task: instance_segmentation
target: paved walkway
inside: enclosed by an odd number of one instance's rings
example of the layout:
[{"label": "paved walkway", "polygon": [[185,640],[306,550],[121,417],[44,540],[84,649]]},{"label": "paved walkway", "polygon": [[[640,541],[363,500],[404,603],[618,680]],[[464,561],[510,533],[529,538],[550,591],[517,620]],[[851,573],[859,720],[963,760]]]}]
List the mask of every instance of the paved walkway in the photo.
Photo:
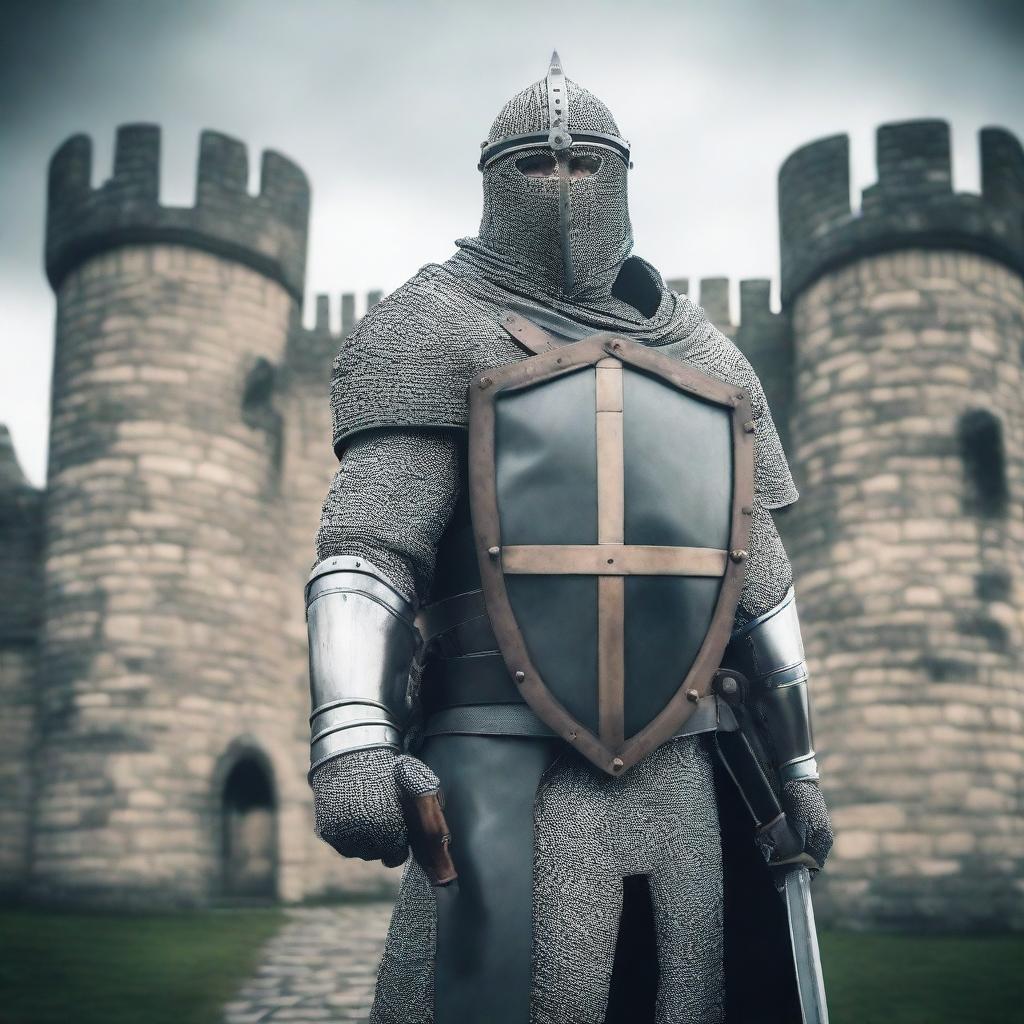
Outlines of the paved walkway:
[{"label": "paved walkway", "polygon": [[262,966],[225,1008],[225,1024],[266,1024],[270,1022],[339,1022],[366,1021],[372,1000],[376,973],[391,912],[391,904],[383,902],[334,907],[287,909],[288,924],[264,947]]}]

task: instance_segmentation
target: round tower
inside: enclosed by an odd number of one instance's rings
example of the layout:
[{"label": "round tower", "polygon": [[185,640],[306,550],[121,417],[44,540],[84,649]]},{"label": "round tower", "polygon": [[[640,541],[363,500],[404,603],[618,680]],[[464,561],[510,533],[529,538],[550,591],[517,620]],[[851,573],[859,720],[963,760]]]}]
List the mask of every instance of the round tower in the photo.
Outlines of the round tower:
[{"label": "round tower", "polygon": [[158,201],[160,134],[154,125],[130,125],[118,131],[113,177],[99,188],[91,188],[91,140],[73,136],[56,151],[50,166],[45,268],[58,298],[45,535],[45,606],[40,655],[40,738],[34,764],[37,795],[32,883],[39,898],[190,903],[225,896],[299,896],[309,797],[300,770],[307,742],[306,694],[297,692],[283,623],[288,613],[282,575],[290,566],[279,491],[284,429],[274,390],[303,285],[310,189],[301,170],[278,153],[263,153],[259,195],[248,195],[247,153],[242,143],[210,131],[201,136],[195,206],[170,209]]},{"label": "round tower", "polygon": [[787,528],[815,697],[817,747],[838,835],[834,856],[818,884],[823,910],[833,921],[851,925],[1019,926],[1024,920],[1024,832],[1020,783],[1024,765],[1024,414],[1021,400],[1024,323],[1024,154],[1017,139],[999,128],[981,132],[982,194],[953,193],[948,125],[930,120],[882,126],[877,135],[877,183],[864,190],[860,213],[851,213],[847,137],[824,138],[795,152],[781,168],[779,187],[783,303],[791,323],[795,379],[791,424],[791,457],[802,495]]}]

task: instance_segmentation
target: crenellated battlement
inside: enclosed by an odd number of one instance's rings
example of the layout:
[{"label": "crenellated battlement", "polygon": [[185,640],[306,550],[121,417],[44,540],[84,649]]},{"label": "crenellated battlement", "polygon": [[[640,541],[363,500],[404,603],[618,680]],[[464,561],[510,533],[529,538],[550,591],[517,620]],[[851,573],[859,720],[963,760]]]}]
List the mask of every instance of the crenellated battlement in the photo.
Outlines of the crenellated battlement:
[{"label": "crenellated battlement", "polygon": [[850,199],[849,138],[842,134],[818,140],[795,151],[783,164],[779,174],[779,203],[782,293],[784,304],[826,272],[863,256],[898,248],[960,248],[983,253],[1024,272],[1024,151],[1015,136],[1001,128],[984,128],[980,135],[982,194],[953,193],[949,126],[945,121],[929,119],[889,124],[877,128],[877,182],[863,190],[860,212],[852,212]]},{"label": "crenellated battlement", "polygon": [[196,182],[196,201],[194,207],[166,207],[159,203],[161,133],[158,125],[134,124],[118,128],[112,177],[97,189],[91,187],[92,143],[87,135],[73,135],[56,151],[50,163],[46,239],[46,271],[54,289],[73,268],[95,253],[123,244],[165,242],[189,245],[244,263],[279,282],[299,300],[303,292],[311,189],[301,168],[280,154],[269,150],[262,154],[259,195],[248,195],[248,152],[241,142],[215,131],[202,132]]},{"label": "crenellated battlement", "polygon": [[690,278],[671,278],[666,280],[667,287],[680,294],[686,294],[703,308],[708,319],[723,332],[731,335],[740,327],[763,326],[776,320],[780,315],[771,311],[770,304],[771,283],[769,279],[747,279],[740,282],[738,320],[733,322],[729,302],[730,279],[726,277],[709,277],[698,279],[696,288],[690,292]]}]

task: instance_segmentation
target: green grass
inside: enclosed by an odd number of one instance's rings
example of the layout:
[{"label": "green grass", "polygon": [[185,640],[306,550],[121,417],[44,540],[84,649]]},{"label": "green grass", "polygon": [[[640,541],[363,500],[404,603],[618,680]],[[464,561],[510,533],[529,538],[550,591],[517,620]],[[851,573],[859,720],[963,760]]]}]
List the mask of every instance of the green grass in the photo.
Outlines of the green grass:
[{"label": "green grass", "polygon": [[75,914],[28,909],[0,910],[0,1024],[221,1024],[220,1006],[232,997],[240,983],[256,967],[260,946],[277,930],[284,918],[278,910],[223,910],[141,915]]},{"label": "green grass", "polygon": [[[54,912],[22,908],[0,910],[0,1024],[221,1024],[220,1008],[257,964],[261,946],[284,920],[278,910],[223,910],[130,916]],[[981,937],[881,935],[826,932],[820,937],[833,1024],[1013,1024],[1024,1021],[1024,936]]]},{"label": "green grass", "polygon": [[820,937],[831,1024],[1017,1024],[1024,1021],[1024,935],[986,936],[937,936],[881,935],[827,932]]}]

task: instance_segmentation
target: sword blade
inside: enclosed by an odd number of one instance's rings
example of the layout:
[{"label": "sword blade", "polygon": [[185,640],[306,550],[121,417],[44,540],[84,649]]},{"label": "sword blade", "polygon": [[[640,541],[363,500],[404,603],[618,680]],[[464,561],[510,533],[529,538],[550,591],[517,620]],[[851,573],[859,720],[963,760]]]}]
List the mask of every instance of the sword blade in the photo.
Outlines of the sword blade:
[{"label": "sword blade", "polygon": [[786,871],[784,878],[784,896],[788,919],[803,1024],[828,1024],[828,1012],[810,888],[810,876],[807,867],[796,867]]}]

